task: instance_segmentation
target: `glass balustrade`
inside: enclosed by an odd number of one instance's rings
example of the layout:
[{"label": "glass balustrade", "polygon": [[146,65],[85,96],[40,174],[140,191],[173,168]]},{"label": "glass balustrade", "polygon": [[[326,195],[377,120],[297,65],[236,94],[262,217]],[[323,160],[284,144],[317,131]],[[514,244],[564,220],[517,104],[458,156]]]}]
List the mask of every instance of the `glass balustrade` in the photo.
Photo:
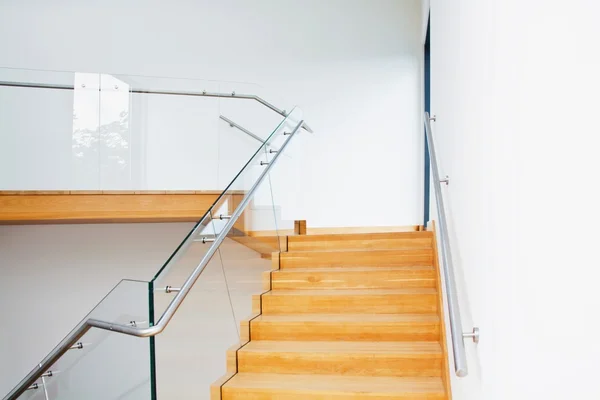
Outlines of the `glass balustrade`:
[{"label": "glass balustrade", "polygon": [[[276,115],[268,132],[264,132],[265,123],[252,112],[245,129],[255,131],[250,135],[219,117],[226,107],[220,108],[219,103],[228,99],[167,93],[230,89],[224,83],[179,81],[102,75],[80,77],[64,73],[60,81],[66,88],[34,88],[27,86],[0,86],[0,105],[19,98],[33,115],[47,103],[54,106],[45,122],[37,124],[0,107],[0,132],[15,149],[36,142],[56,129],[60,132],[62,155],[69,159],[61,168],[72,171],[71,179],[63,182],[65,188],[131,188],[132,182],[144,183],[149,187],[189,189],[175,182],[188,182],[196,176],[197,188],[211,188],[221,193],[206,213],[192,228],[150,281],[123,280],[101,301],[67,337],[67,342],[90,319],[103,321],[105,329],[93,326],[69,345],[55,362],[42,361],[33,371],[36,379],[8,394],[4,399],[134,399],[179,398],[210,399],[210,384],[227,372],[227,349],[240,341],[240,322],[252,313],[252,295],[263,292],[262,275],[272,268],[271,258],[285,249],[285,235],[293,233],[293,220],[283,218],[283,211],[290,200],[281,186],[298,167],[293,151],[294,141],[306,133],[301,129],[302,111],[294,107],[283,119]],[[6,170],[0,178],[1,189],[45,189],[36,175],[19,186]],[[177,311],[161,333],[144,337],[122,333],[115,327],[124,326],[136,334],[142,329],[155,327],[174,307]],[[49,73],[45,81],[40,75],[12,76],[14,82],[33,82],[57,86],[57,75]],[[167,170],[138,169],[145,157],[163,157]],[[86,90],[85,108],[73,108],[72,119],[64,117],[74,106],[78,86]],[[242,124],[246,111],[242,111],[240,103],[227,108]],[[36,164],[40,168],[54,163],[50,157]],[[31,132],[29,139],[17,138],[15,132]],[[0,81],[8,82],[6,71],[0,71]],[[91,162],[89,170],[77,163]],[[52,119],[63,117],[62,126]],[[78,179],[90,186],[77,186]],[[42,93],[39,98],[27,90]],[[93,115],[81,121],[89,110]],[[143,147],[145,154],[135,153]]]}]

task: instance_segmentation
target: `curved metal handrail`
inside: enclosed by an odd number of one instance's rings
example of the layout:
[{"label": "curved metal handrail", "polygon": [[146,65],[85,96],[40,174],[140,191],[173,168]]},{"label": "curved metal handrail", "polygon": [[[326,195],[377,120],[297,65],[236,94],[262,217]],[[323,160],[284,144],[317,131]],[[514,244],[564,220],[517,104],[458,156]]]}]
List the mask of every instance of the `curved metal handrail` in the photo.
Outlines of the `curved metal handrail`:
[{"label": "curved metal handrail", "polygon": [[[177,294],[170,303],[154,326],[143,328],[90,318],[81,325],[64,339],[9,393],[2,400],[15,400],[25,391],[84,335],[92,328],[96,328],[138,337],[148,337],[158,335],[165,329],[207,265],[252,198],[255,192],[265,178],[298,130],[306,125],[303,120],[298,123],[279,150],[269,162],[250,190],[246,194],[208,250],[198,265],[186,280]],[[267,145],[265,141],[261,148]]]},{"label": "curved metal handrail", "polygon": [[[190,91],[151,90],[137,89],[131,89],[127,92],[138,94],[149,94],[168,95],[189,96],[208,97],[229,98],[246,99],[256,101],[274,111],[284,117],[288,115],[285,110],[282,110],[258,96],[250,94],[238,94],[234,92],[228,93],[223,93],[203,91],[202,92]],[[0,81],[0,86],[13,87],[66,90],[75,90],[74,86],[70,85],[65,85],[37,83]],[[311,133],[314,133],[312,129],[306,124],[302,128]]]},{"label": "curved metal handrail", "polygon": [[460,377],[466,376],[468,372],[465,347],[464,342],[464,338],[471,337],[476,344],[479,340],[479,329],[474,327],[471,333],[463,333],[455,279],[453,262],[449,239],[449,235],[443,196],[442,193],[441,184],[447,182],[447,178],[443,180],[440,179],[438,163],[431,128],[431,120],[435,121],[435,117],[430,118],[429,113],[425,112],[425,130],[432,170],[434,188],[435,190],[442,247],[443,270],[446,287],[446,292],[448,307],[448,311],[452,340],[455,370],[456,375]]}]

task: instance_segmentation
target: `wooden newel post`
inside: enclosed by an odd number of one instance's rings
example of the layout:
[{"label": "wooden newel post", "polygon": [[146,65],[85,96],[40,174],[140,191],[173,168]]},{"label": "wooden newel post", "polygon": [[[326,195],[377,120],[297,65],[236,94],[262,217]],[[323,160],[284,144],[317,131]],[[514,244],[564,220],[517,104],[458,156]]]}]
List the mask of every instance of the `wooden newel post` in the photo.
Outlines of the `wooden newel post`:
[{"label": "wooden newel post", "polygon": [[306,235],[307,228],[306,227],[306,220],[296,220],[294,223],[294,234],[297,235]]}]

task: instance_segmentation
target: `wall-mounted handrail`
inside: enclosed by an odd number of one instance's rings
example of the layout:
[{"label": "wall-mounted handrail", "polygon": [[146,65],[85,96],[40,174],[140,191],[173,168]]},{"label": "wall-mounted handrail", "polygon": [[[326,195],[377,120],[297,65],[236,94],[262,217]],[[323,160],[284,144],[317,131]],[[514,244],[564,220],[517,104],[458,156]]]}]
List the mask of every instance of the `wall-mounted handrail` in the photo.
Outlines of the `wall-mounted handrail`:
[{"label": "wall-mounted handrail", "polygon": [[[266,166],[252,187],[246,194],[230,217],[220,233],[216,237],[207,252],[198,265],[186,280],[154,326],[143,328],[90,318],[83,323],[56,346],[47,357],[43,360],[10,392],[2,400],[15,400],[57,361],[74,345],[78,342],[81,337],[92,328],[96,328],[138,337],[148,337],[160,334],[167,326],[205,268],[254,195],[256,191],[276,162],[298,130],[305,125],[303,120],[298,123],[280,149],[268,163],[260,164]],[[212,212],[212,206],[207,213]],[[264,141],[262,147],[267,146]]]},{"label": "wall-mounted handrail", "polygon": [[460,377],[466,376],[468,372],[465,347],[464,342],[464,338],[471,337],[476,344],[479,340],[479,329],[474,327],[472,332],[464,333],[462,326],[454,269],[444,202],[441,185],[448,182],[448,178],[440,179],[439,167],[431,129],[431,120],[435,121],[435,117],[430,118],[429,113],[425,112],[425,130],[429,152],[433,182],[436,198],[442,248],[442,263],[446,289],[446,294],[448,306],[448,312],[451,331],[452,342],[455,370],[456,375]]},{"label": "wall-mounted handrail", "polygon": [[[127,91],[131,93],[142,94],[175,95],[182,96],[216,97],[223,98],[232,98],[254,100],[283,116],[286,117],[287,113],[270,103],[256,95],[248,94],[238,94],[234,92],[228,93],[223,93],[203,91],[202,92],[188,91],[153,90],[136,89],[130,89]],[[76,87],[69,85],[64,85],[40,83],[16,82],[0,81],[0,86],[13,87],[66,90],[74,90]],[[312,129],[306,124],[302,128],[311,133],[314,133]]]}]

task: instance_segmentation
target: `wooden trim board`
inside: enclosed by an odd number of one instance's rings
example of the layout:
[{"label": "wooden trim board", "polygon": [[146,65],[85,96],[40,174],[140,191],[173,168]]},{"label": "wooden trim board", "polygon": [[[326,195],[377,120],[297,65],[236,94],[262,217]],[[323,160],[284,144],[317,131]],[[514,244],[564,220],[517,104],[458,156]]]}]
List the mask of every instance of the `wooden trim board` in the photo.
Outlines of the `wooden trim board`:
[{"label": "wooden trim board", "polygon": [[427,229],[433,233],[432,241],[433,251],[433,265],[437,275],[438,307],[437,307],[440,324],[440,342],[442,349],[443,356],[442,369],[442,379],[444,383],[447,399],[452,400],[452,396],[449,361],[447,339],[446,330],[444,301],[442,283],[442,272],[439,263],[439,256],[436,232],[436,225],[435,221],[431,221]]},{"label": "wooden trim board", "polygon": [[[20,191],[0,190],[0,196],[11,195],[9,196],[19,195],[23,196],[38,195],[102,195],[113,195],[117,194],[124,195],[145,195],[168,194],[209,194],[218,195],[223,192],[219,190],[138,190],[59,190],[24,190]],[[245,192],[232,190],[227,192],[231,194],[245,194]]]}]

